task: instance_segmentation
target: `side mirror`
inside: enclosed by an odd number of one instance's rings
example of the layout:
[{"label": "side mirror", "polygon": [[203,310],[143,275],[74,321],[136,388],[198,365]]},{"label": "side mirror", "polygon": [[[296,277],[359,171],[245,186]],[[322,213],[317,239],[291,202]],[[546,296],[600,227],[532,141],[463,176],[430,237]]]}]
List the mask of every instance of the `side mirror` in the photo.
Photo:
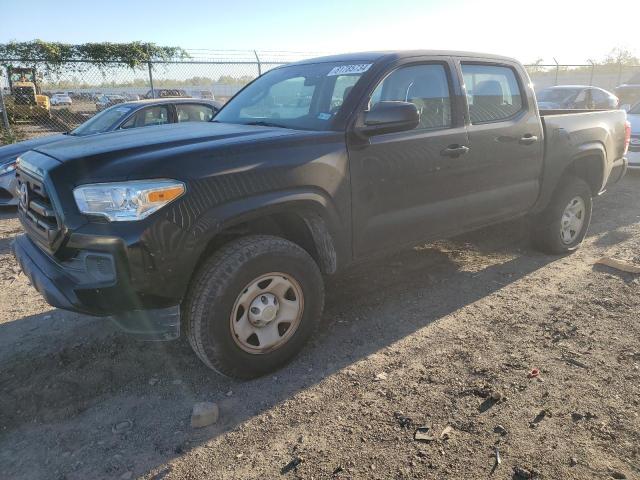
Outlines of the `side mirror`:
[{"label": "side mirror", "polygon": [[380,134],[398,132],[411,130],[418,126],[420,119],[418,111],[415,105],[409,102],[397,101],[383,101],[375,104],[369,111],[365,112],[364,121],[364,126],[359,131],[365,135],[370,136]]}]

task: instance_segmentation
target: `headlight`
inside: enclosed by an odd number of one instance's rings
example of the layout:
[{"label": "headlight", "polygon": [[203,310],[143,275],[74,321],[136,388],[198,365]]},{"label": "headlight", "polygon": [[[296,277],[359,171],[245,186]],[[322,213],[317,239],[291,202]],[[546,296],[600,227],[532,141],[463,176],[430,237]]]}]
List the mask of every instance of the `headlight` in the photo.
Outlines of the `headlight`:
[{"label": "headlight", "polygon": [[0,175],[3,175],[12,172],[16,170],[16,167],[17,161],[13,161],[8,163],[1,166],[0,167]]},{"label": "headlight", "polygon": [[74,189],[73,193],[80,212],[86,214],[103,216],[112,221],[133,221],[143,219],[184,194],[186,186],[181,182],[174,180],[141,180],[136,181],[82,185]]}]

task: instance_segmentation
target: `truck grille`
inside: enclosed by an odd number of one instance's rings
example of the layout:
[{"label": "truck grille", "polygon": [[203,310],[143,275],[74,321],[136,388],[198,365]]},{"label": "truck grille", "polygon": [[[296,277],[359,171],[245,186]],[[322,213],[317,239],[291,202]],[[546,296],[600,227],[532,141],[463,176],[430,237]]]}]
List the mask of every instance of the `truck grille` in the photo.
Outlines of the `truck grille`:
[{"label": "truck grille", "polygon": [[17,181],[18,209],[20,218],[28,236],[49,251],[53,250],[56,243],[60,236],[61,229],[53,206],[45,187],[43,179],[32,172],[18,168],[16,172]]},{"label": "truck grille", "polygon": [[640,135],[632,135],[631,137],[631,141],[629,147],[629,151],[636,152],[640,152]]}]

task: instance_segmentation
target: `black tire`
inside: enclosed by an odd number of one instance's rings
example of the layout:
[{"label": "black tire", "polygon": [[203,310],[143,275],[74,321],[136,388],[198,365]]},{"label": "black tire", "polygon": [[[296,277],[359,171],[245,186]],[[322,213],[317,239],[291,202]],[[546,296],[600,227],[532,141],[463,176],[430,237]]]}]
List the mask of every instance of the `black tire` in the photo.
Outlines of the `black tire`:
[{"label": "black tire", "polygon": [[[567,177],[560,185],[554,194],[551,201],[545,210],[533,219],[533,243],[536,248],[546,253],[555,254],[565,254],[577,250],[586,236],[590,224],[592,212],[592,191],[588,184],[582,179],[575,177]],[[564,242],[561,234],[563,213],[574,198],[580,198],[584,203],[585,210],[581,229],[577,231],[574,239],[568,243]]]},{"label": "black tire", "polygon": [[[296,244],[278,237],[262,235],[242,237],[225,245],[208,259],[195,275],[181,308],[189,343],[200,359],[210,368],[224,375],[241,378],[253,378],[269,373],[285,364],[296,355],[314,332],[320,320],[324,303],[324,284],[318,266],[308,253]],[[231,313],[238,297],[249,283],[269,272],[281,272],[296,280],[301,288],[304,300],[300,322],[291,337],[276,349],[260,354],[246,352],[238,345],[230,325]]]}]

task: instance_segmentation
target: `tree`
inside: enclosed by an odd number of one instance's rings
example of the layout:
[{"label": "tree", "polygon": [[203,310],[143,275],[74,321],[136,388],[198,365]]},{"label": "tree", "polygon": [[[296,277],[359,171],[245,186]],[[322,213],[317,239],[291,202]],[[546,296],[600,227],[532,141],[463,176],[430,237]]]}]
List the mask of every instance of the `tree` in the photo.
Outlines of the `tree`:
[{"label": "tree", "polygon": [[54,72],[59,72],[63,69],[81,71],[89,65],[103,69],[116,65],[125,65],[133,69],[145,67],[149,61],[163,62],[188,58],[188,53],[180,47],[159,46],[153,43],[142,42],[118,43],[105,42],[99,43],[90,43],[74,45],[57,42],[47,42],[37,39],[29,42],[18,42],[14,41],[4,44],[0,44],[0,62],[7,66],[12,62],[18,62],[22,64],[44,66],[47,73]]},{"label": "tree", "polygon": [[633,52],[626,48],[622,47],[615,47],[609,52],[601,62],[597,62],[601,65],[631,65],[635,66],[640,65],[640,58],[636,57]]}]

